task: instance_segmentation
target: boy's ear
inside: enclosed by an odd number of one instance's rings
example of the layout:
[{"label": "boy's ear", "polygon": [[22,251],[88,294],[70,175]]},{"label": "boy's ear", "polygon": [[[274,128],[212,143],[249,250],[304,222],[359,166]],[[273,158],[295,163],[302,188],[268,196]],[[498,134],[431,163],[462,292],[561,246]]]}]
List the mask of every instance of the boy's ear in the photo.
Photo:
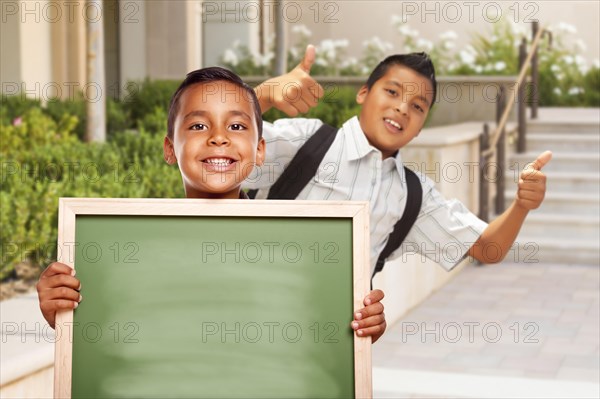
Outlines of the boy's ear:
[{"label": "boy's ear", "polygon": [[356,101],[357,103],[362,105],[365,99],[369,89],[368,88],[366,85],[363,85],[359,90],[357,93],[356,97]]},{"label": "boy's ear", "polygon": [[171,140],[168,136],[165,136],[163,144],[163,154],[165,161],[170,165],[174,165],[177,161],[174,152],[173,144]]},{"label": "boy's ear", "polygon": [[264,138],[261,137],[258,142],[256,156],[255,161],[255,165],[258,166],[262,166],[264,162],[265,157],[266,145]]}]

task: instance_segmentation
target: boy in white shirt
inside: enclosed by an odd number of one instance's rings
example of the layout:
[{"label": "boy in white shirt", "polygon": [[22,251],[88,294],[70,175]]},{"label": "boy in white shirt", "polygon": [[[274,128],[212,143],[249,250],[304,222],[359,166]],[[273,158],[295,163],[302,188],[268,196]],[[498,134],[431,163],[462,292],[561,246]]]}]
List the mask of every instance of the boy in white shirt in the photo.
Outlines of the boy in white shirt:
[{"label": "boy in white shirt", "polygon": [[[317,172],[296,198],[314,200],[370,200],[371,220],[371,266],[373,270],[394,226],[403,214],[407,196],[406,174],[399,151],[420,133],[436,97],[436,84],[434,66],[425,52],[389,56],[377,66],[357,93],[356,102],[362,106],[359,116],[346,121],[338,131]],[[529,211],[540,206],[545,194],[546,177],[540,170],[550,159],[552,154],[548,151],[543,153],[520,174],[516,198],[505,212],[488,225],[473,214],[457,200],[446,200],[433,186],[432,181],[421,176],[422,205],[415,223],[401,246],[388,256],[387,261],[399,257],[404,252],[421,252],[449,270],[468,255],[484,263],[495,263],[501,261],[509,251]],[[323,124],[321,120],[296,118],[264,123],[264,136],[267,143],[265,163],[260,172],[248,178],[243,188],[258,189],[256,198],[265,198],[287,164],[304,144]],[[324,90],[308,75],[314,59],[314,48],[310,45],[301,64],[288,74],[269,80],[255,88],[263,113],[273,106],[292,116],[305,112],[316,105]]]}]

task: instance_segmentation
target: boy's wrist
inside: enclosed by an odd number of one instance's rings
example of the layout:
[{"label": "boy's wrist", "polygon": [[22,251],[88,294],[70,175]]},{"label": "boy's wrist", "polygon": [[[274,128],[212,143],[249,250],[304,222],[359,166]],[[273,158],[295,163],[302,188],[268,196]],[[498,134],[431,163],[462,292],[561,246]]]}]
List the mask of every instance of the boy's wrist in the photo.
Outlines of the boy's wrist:
[{"label": "boy's wrist", "polygon": [[263,114],[268,111],[272,107],[271,90],[267,84],[268,80],[256,86],[254,90],[259,102],[259,105]]}]

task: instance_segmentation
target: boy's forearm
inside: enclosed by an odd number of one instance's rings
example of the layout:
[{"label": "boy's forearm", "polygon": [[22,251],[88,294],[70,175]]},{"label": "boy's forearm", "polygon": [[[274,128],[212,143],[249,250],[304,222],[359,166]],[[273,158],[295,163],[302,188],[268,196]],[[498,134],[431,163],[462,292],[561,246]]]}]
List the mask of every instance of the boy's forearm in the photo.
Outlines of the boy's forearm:
[{"label": "boy's forearm", "polygon": [[272,108],[272,104],[269,95],[269,88],[264,82],[254,88],[254,90],[257,96],[261,110],[262,115]]},{"label": "boy's forearm", "polygon": [[501,261],[510,250],[528,213],[528,210],[518,205],[514,200],[510,207],[503,213],[489,224],[475,244],[470,249],[468,254],[482,263],[496,263]]},{"label": "boy's forearm", "polygon": [[546,176],[541,170],[551,159],[553,154],[549,151],[545,151],[533,162],[527,165],[521,173],[518,181],[516,198],[508,209],[500,216],[490,223],[476,243],[470,248],[468,255],[484,263],[493,263],[500,262],[510,250],[529,211],[538,208],[544,199],[546,188]]}]

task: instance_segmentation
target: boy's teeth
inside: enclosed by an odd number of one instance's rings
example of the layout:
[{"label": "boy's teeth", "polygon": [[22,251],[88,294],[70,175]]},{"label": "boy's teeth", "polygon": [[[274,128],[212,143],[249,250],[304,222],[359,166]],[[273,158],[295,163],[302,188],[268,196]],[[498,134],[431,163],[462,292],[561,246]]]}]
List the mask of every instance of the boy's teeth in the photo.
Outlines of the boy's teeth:
[{"label": "boy's teeth", "polygon": [[223,158],[210,158],[212,159],[207,159],[205,162],[212,164],[219,165],[228,165],[232,163],[232,161],[231,159]]},{"label": "boy's teeth", "polygon": [[403,129],[402,128],[399,124],[394,121],[390,119],[385,119],[385,121],[389,123],[395,127],[399,129]]}]

